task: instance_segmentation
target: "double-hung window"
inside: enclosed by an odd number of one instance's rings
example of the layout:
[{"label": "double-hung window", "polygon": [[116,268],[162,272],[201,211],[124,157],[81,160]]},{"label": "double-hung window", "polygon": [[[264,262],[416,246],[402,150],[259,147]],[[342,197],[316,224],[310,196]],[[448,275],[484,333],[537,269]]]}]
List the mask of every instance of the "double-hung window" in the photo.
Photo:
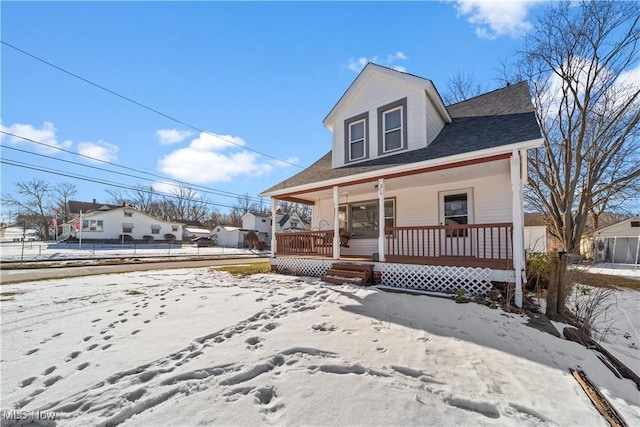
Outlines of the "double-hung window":
[{"label": "double-hung window", "polygon": [[378,113],[379,153],[384,154],[407,148],[407,128],[406,124],[407,110],[407,98],[402,99],[379,108]]},{"label": "double-hung window", "polygon": [[368,113],[365,113],[351,118],[345,121],[345,158],[347,162],[355,161],[365,159],[368,157]]}]

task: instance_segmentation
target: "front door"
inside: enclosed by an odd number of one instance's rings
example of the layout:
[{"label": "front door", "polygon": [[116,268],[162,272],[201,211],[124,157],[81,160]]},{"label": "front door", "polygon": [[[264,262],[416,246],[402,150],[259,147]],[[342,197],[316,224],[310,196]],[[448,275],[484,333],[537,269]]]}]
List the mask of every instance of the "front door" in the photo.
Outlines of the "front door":
[{"label": "front door", "polygon": [[440,224],[447,226],[444,230],[440,231],[440,256],[473,256],[471,230],[465,227],[473,222],[473,214],[472,189],[464,189],[462,190],[447,191],[440,193]]}]

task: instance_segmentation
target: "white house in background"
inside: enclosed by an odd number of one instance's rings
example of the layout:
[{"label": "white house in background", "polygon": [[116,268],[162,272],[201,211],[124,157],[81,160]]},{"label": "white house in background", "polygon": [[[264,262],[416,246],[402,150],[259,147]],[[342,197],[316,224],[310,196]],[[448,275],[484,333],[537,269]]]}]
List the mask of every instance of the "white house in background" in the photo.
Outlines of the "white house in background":
[{"label": "white house in background", "polygon": [[23,239],[28,241],[39,240],[39,234],[37,230],[33,229],[16,226],[4,226],[0,228],[0,241],[22,241]]},{"label": "white house in background", "polygon": [[[434,84],[428,79],[368,63],[322,122],[332,133],[332,149],[304,171],[262,192],[261,197],[271,197],[274,224],[271,263],[274,269],[312,276],[335,277],[334,263],[344,262],[359,263],[361,268],[372,268],[374,281],[384,286],[409,289],[420,292],[452,292],[461,287],[472,293],[483,293],[490,289],[493,281],[515,283],[516,304],[521,305],[524,268],[523,186],[526,182],[527,151],[541,145],[543,141],[531,102],[531,96],[526,82],[517,83],[450,106],[445,106]],[[276,233],[275,209],[278,199],[313,206],[311,231]]]},{"label": "white house in background", "polygon": [[[271,214],[247,212],[242,218],[243,229],[256,232],[259,239],[270,245],[272,235],[273,221]],[[301,231],[309,230],[309,225],[302,221],[297,213],[287,214],[283,214],[277,213],[275,217],[276,219],[276,232]]]},{"label": "white house in background", "polygon": [[242,217],[242,229],[251,230],[255,232],[260,240],[270,243],[271,239],[272,222],[272,218],[270,214],[247,212]]},{"label": "white house in background", "polygon": [[200,237],[209,237],[211,232],[207,229],[190,226],[183,226],[183,240],[191,240]]},{"label": "white house in background", "polygon": [[304,231],[309,229],[308,225],[301,220],[297,213],[293,212],[295,213],[290,214],[280,215],[276,215],[277,224],[276,227],[276,231],[279,232]]},{"label": "white house in background", "polygon": [[592,250],[592,255],[594,262],[607,262],[633,264],[640,265],[640,217],[636,216],[618,222],[598,229],[594,231],[590,239],[583,239],[582,246],[582,254],[586,255],[587,250]]},{"label": "white house in background", "polygon": [[63,224],[59,240],[65,240],[71,238],[77,239],[81,237],[83,241],[103,243],[128,241],[143,242],[173,242],[180,241],[182,236],[182,227],[181,223],[161,220],[134,208],[126,206],[108,210],[100,210],[83,213],[81,219],[81,231],[76,232],[76,223],[80,218],[75,219]]},{"label": "white house in background", "polygon": [[229,247],[238,248],[244,247],[244,238],[249,230],[245,230],[244,228],[229,226],[219,225],[214,227],[210,234],[211,236],[216,235],[217,237],[217,246]]},{"label": "white house in background", "polygon": [[547,253],[561,251],[563,247],[559,240],[552,235],[551,234],[546,223],[544,214],[540,213],[524,213],[524,247],[527,252],[534,252]]}]

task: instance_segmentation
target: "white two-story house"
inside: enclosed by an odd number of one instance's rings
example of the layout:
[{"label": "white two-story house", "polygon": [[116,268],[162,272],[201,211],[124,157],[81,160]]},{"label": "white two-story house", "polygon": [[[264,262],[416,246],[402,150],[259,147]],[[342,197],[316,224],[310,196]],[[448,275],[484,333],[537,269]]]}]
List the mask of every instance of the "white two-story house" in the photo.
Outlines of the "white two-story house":
[{"label": "white two-story house", "polygon": [[445,105],[431,80],[370,63],[363,70],[322,122],[332,133],[332,149],[307,169],[263,192],[260,196],[271,197],[274,213],[277,200],[313,205],[312,231],[295,233],[272,233],[272,268],[309,275],[323,276],[335,261],[373,264],[375,282],[382,285],[429,292],[451,292],[459,287],[478,294],[488,290],[495,281],[515,283],[516,303],[521,304],[524,269],[523,218],[523,186],[526,182],[527,151],[542,145],[541,134],[531,103],[528,85],[523,81],[450,106]]}]

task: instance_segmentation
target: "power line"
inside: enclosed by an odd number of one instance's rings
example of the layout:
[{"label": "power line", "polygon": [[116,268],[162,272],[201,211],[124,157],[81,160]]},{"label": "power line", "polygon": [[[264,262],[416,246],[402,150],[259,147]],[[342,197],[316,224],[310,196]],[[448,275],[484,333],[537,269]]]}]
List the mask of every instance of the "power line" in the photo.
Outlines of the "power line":
[{"label": "power line", "polygon": [[74,73],[54,64],[39,57],[2,40],[0,40],[2,44],[58,70],[100,89],[136,105],[147,110],[157,114],[177,123],[202,133],[210,135],[247,150],[288,165],[303,169],[305,168],[299,165],[276,157],[242,145],[230,140],[202,129],[148,106],[91,81]]},{"label": "power line", "polygon": [[92,182],[113,187],[144,192],[148,194],[155,194],[169,198],[201,203],[206,205],[217,206],[232,209],[236,208],[233,206],[192,198],[183,198],[173,194],[156,191],[152,191],[131,186],[126,184],[109,181],[101,180],[91,177],[67,173],[57,170],[31,165],[15,160],[3,158],[0,159],[0,163],[22,168],[70,178],[85,181]]},{"label": "power line", "polygon": [[[53,149],[64,152],[98,162],[124,169],[147,175],[165,180],[174,182],[179,185],[183,185],[184,182],[149,172],[142,171],[131,167],[121,165],[108,161],[68,150],[54,145],[48,144],[8,132],[0,130],[0,133]],[[203,192],[226,197],[247,197],[246,195],[220,190],[189,183],[189,185],[195,189],[201,189]],[[44,155],[3,145],[2,147],[35,155],[50,158],[55,160],[74,164],[86,167],[90,166],[75,162]],[[149,181],[154,181],[151,179],[132,175],[124,173],[119,174]],[[262,199],[251,196],[247,196],[254,201],[262,203]],[[108,169],[93,167],[92,168],[106,171],[112,173],[119,173]]]}]

